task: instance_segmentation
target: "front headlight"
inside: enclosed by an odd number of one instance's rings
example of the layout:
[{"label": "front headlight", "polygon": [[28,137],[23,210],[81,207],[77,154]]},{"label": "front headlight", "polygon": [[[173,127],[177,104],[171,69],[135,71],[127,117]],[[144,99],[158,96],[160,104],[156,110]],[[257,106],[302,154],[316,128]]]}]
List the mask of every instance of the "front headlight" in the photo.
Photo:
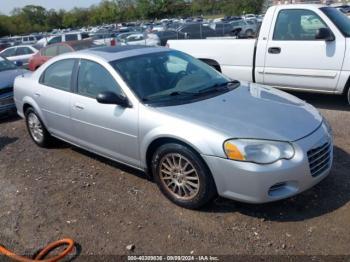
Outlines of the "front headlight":
[{"label": "front headlight", "polygon": [[229,159],[241,161],[250,162],[261,164],[268,164],[273,163],[281,159],[290,159],[294,156],[295,152],[293,147],[290,143],[286,142],[272,141],[264,140],[242,139],[234,139],[224,142],[224,150],[226,154]]}]

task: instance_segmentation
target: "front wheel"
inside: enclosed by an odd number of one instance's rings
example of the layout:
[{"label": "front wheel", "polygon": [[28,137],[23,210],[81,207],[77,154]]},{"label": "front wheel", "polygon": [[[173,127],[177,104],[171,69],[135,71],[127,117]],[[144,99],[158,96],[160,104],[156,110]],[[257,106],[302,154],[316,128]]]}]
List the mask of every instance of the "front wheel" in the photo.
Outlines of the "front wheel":
[{"label": "front wheel", "polygon": [[166,197],[176,204],[183,207],[191,209],[197,209],[208,203],[216,194],[216,189],[214,181],[208,168],[198,154],[188,147],[180,144],[171,143],[160,146],[153,156],[152,163],[153,174],[159,188]]}]

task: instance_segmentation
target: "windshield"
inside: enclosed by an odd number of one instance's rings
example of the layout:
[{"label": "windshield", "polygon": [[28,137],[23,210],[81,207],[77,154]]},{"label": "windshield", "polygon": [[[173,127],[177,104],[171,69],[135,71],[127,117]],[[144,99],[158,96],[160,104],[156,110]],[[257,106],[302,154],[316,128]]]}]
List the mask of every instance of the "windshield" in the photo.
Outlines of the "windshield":
[{"label": "windshield", "polygon": [[345,37],[350,37],[350,19],[344,14],[340,11],[335,8],[329,7],[322,7],[321,10],[337,27],[342,33]]},{"label": "windshield", "polygon": [[15,64],[7,60],[2,57],[0,57],[0,72],[8,70],[12,70],[17,68]]},{"label": "windshield", "polygon": [[230,81],[208,65],[190,56],[178,51],[169,51],[136,56],[111,62],[111,64],[119,73],[138,97],[142,100],[147,103],[180,99],[190,99],[194,96],[198,97],[211,92],[213,93],[223,91],[227,91]]}]

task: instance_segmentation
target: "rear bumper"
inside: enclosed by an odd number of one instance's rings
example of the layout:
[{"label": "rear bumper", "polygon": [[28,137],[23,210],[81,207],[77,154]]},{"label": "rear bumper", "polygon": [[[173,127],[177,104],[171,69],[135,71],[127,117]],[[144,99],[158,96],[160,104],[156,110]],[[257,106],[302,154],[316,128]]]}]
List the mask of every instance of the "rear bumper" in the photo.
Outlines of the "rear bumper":
[{"label": "rear bumper", "polygon": [[[234,161],[226,159],[210,156],[203,156],[210,169],[216,183],[218,194],[223,197],[249,203],[262,203],[275,201],[293,196],[306,190],[314,186],[326,177],[330,172],[333,160],[333,142],[326,126],[323,124],[319,129],[307,137],[292,143],[296,152],[294,158],[290,160],[281,160],[269,165],[260,165],[251,163]],[[327,142],[330,143],[329,156],[329,162],[325,169],[316,176],[312,176],[310,169],[307,152],[312,149],[317,147]]]}]

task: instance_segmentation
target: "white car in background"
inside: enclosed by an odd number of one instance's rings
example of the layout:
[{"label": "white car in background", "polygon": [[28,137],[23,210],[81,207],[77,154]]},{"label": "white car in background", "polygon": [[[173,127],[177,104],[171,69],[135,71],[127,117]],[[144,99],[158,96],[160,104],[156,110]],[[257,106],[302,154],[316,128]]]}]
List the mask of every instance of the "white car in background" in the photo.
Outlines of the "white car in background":
[{"label": "white car in background", "polygon": [[0,56],[4,57],[11,61],[16,63],[20,62],[23,66],[24,67],[28,66],[28,62],[30,58],[38,52],[38,50],[32,46],[30,45],[20,45],[18,46],[11,47],[4,49],[1,53],[0,51]]},{"label": "white car in background", "polygon": [[124,45],[139,45],[154,46],[158,46],[160,45],[160,41],[159,37],[155,34],[149,33],[150,34],[140,33],[134,33],[136,34],[132,34],[127,37],[126,37]]},{"label": "white car in background", "polygon": [[89,34],[84,32],[71,32],[69,33],[61,34],[43,38],[37,42],[37,45],[43,47],[44,47],[48,45],[62,42],[71,41],[81,40],[85,39],[90,38]]}]

